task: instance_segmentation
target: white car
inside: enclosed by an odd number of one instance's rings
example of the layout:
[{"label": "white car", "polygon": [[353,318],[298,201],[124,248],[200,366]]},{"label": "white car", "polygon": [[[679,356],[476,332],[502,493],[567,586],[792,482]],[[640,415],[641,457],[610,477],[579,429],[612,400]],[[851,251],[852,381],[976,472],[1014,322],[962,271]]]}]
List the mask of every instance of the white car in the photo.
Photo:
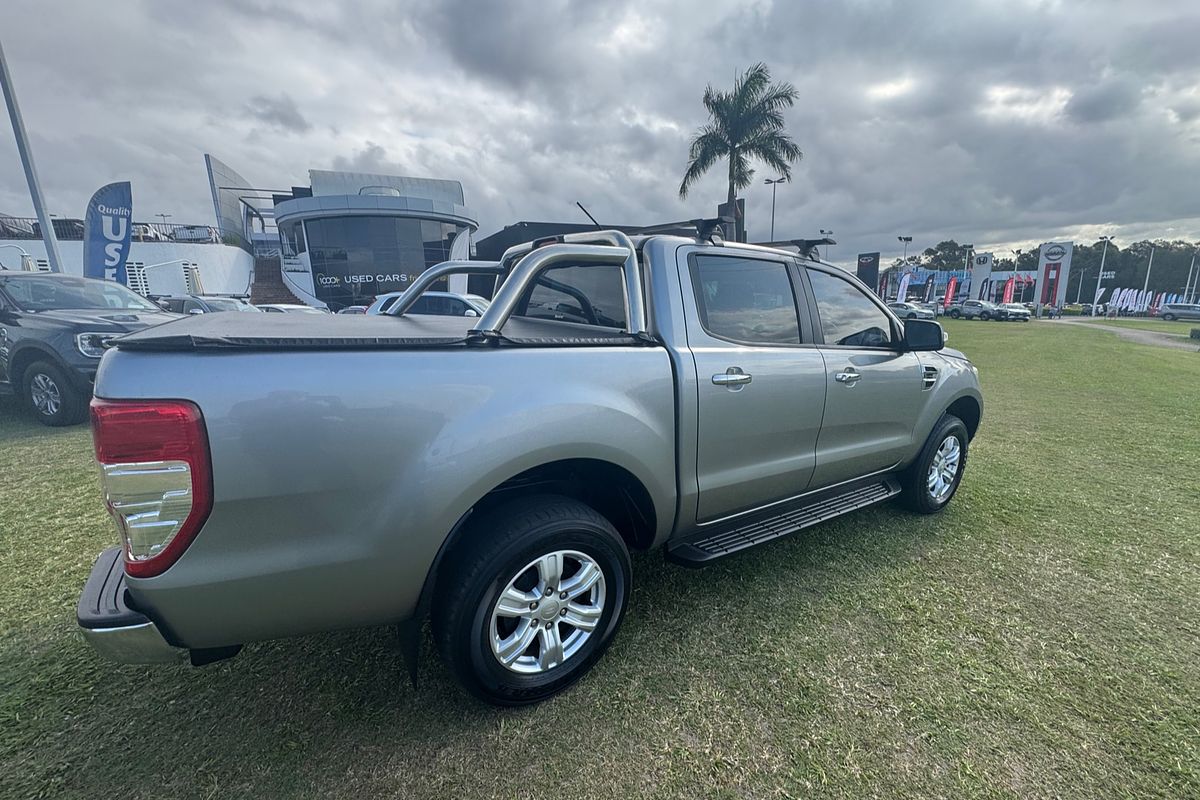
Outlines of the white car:
[{"label": "white car", "polygon": [[326,314],[330,313],[327,309],[314,307],[301,304],[258,304],[258,308],[265,312],[274,313],[297,313],[320,314]]},{"label": "white car", "polygon": [[[478,295],[447,292],[428,291],[423,293],[406,313],[416,315],[430,315],[475,317],[482,316],[490,304],[490,300]],[[395,304],[403,292],[394,292],[378,296],[365,313],[372,315],[386,314]]]}]

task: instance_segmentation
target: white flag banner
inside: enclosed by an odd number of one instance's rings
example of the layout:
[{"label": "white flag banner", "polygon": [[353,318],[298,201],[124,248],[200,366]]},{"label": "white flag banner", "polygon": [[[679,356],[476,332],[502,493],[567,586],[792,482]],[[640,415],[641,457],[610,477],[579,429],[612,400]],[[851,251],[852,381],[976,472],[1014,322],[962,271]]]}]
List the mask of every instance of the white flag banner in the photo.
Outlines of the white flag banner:
[{"label": "white flag banner", "polygon": [[1106,290],[1106,287],[1099,287],[1096,291],[1095,296],[1093,301],[1093,305],[1099,304]]},{"label": "white flag banner", "polygon": [[897,302],[905,302],[907,298],[907,292],[911,281],[912,273],[907,271],[902,277],[899,284],[896,298]]},{"label": "white flag banner", "polygon": [[971,282],[968,296],[972,296],[976,299],[986,299],[983,294],[991,292],[991,273],[993,265],[993,255],[990,251],[983,253],[976,253],[972,263]]}]

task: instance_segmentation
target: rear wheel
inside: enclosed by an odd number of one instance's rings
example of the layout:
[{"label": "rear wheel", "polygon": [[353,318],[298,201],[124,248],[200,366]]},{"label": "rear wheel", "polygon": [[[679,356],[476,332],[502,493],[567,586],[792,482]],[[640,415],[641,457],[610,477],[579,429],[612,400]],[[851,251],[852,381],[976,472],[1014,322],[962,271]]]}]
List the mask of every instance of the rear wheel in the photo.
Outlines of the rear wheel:
[{"label": "rear wheel", "polygon": [[949,316],[954,319],[960,318],[961,312],[957,309],[953,309],[949,312]]},{"label": "rear wheel", "polygon": [[568,498],[548,495],[520,499],[479,516],[438,583],[433,610],[433,631],[442,656],[461,685],[476,696],[498,705],[524,705],[547,699],[578,681],[604,653],[621,623],[629,594],[631,567],[625,544],[610,522],[588,506]]},{"label": "rear wheel", "polygon": [[1162,315],[1162,319],[1166,321],[1174,321],[1176,318],[1174,314],[1169,313]]},{"label": "rear wheel", "polygon": [[955,415],[945,414],[934,428],[917,458],[901,475],[902,489],[901,500],[910,509],[918,513],[929,514],[940,512],[950,501],[956,492],[966,465],[968,446],[968,434],[964,423]]},{"label": "rear wheel", "polygon": [[990,313],[985,311],[980,313],[979,318],[984,321],[988,321],[991,317]]},{"label": "rear wheel", "polygon": [[87,399],[73,387],[65,373],[60,367],[48,361],[37,361],[29,366],[24,373],[22,383],[24,401],[39,421],[48,426],[64,426],[76,424],[84,420],[87,412]]}]

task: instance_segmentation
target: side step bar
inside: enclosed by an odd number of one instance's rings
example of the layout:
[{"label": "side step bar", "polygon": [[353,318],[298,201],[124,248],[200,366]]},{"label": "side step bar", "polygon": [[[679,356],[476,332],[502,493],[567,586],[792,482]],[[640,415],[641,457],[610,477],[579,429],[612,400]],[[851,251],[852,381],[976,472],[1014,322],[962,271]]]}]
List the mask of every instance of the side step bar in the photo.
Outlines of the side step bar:
[{"label": "side step bar", "polygon": [[894,476],[883,477],[803,498],[781,510],[773,508],[770,513],[756,515],[748,519],[744,517],[667,545],[667,557],[674,562],[689,566],[698,566],[766,542],[774,540],[835,517],[887,500],[900,493],[900,487]]}]

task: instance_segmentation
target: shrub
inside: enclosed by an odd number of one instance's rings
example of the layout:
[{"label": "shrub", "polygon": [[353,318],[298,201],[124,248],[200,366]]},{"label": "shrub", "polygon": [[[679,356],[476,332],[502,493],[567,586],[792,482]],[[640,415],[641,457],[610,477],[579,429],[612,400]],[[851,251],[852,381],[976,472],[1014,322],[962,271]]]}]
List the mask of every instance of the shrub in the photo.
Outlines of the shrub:
[{"label": "shrub", "polygon": [[1194,328],[1190,330],[1190,338],[1200,340],[1200,328]]}]

